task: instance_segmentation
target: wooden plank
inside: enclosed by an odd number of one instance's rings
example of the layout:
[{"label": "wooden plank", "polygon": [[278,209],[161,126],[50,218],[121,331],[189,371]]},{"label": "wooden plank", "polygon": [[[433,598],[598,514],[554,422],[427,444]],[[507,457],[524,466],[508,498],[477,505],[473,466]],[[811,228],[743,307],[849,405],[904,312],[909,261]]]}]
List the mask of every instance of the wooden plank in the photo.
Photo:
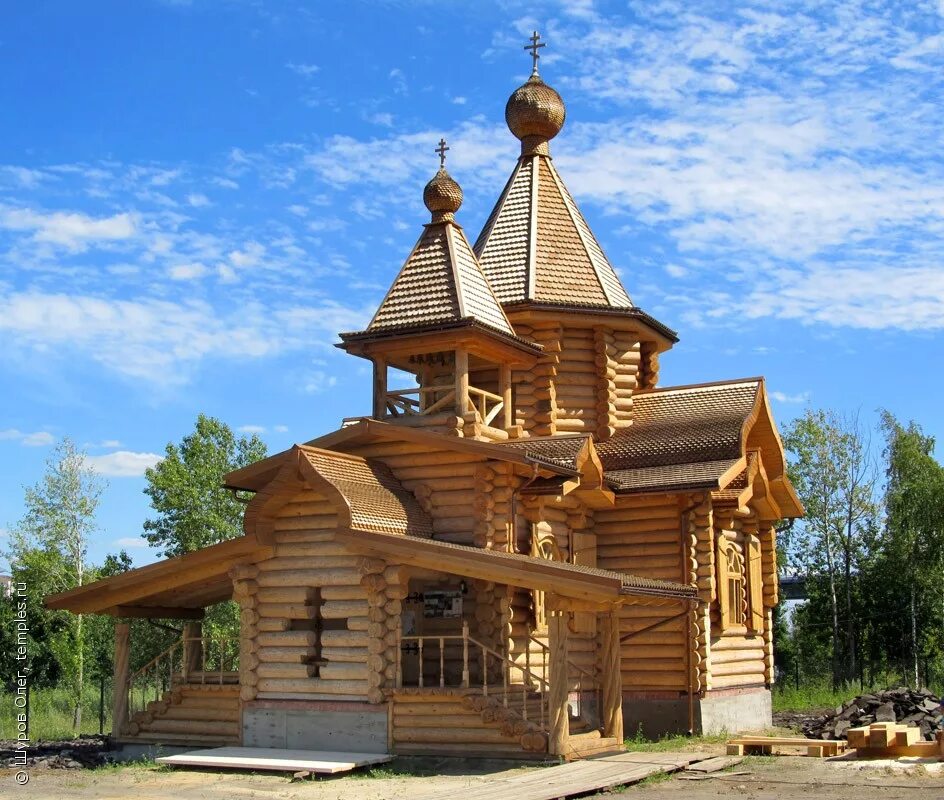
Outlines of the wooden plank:
[{"label": "wooden plank", "polygon": [[740,757],[722,756],[717,757],[708,759],[688,766],[689,771],[701,773],[712,773],[740,763],[744,760]]},{"label": "wooden plank", "polygon": [[274,771],[305,771],[321,774],[333,774],[350,771],[356,768],[390,761],[394,756],[383,754],[242,747],[220,747],[194,751],[156,759],[159,763],[174,766],[196,766],[226,769]]}]

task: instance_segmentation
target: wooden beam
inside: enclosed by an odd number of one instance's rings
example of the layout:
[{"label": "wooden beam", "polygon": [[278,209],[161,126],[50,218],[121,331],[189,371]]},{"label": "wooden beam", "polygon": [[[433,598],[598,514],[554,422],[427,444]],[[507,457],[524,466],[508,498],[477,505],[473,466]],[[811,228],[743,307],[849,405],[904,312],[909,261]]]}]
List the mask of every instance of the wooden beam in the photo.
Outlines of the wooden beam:
[{"label": "wooden beam", "polygon": [[387,377],[387,364],[385,359],[381,356],[376,356],[372,359],[373,365],[373,412],[372,416],[376,419],[383,419],[386,415]]},{"label": "wooden beam", "polygon": [[621,673],[621,656],[619,618],[616,610],[602,614],[601,623],[601,654],[602,706],[603,736],[623,741],[622,690]]},{"label": "wooden beam", "polygon": [[512,374],[510,365],[503,363],[500,367],[500,393],[503,399],[502,420],[502,426],[506,431],[514,425],[514,410],[512,406]]},{"label": "wooden beam", "polygon": [[548,696],[549,718],[549,737],[548,750],[551,755],[564,756],[567,749],[569,733],[569,715],[568,706],[569,682],[567,658],[568,644],[568,624],[569,612],[551,611],[548,615],[549,657],[549,689]]},{"label": "wooden beam", "polygon": [[120,605],[109,609],[107,613],[120,618],[150,618],[173,619],[202,619],[205,615],[205,609],[167,606],[142,606]]},{"label": "wooden beam", "polygon": [[184,625],[182,641],[183,654],[182,659],[182,671],[185,684],[189,675],[202,669],[203,659],[202,625],[198,623],[188,623]]},{"label": "wooden beam", "polygon": [[456,414],[462,418],[468,412],[469,390],[469,370],[468,351],[464,348],[460,347],[455,350],[455,389],[456,393],[455,402]]},{"label": "wooden beam", "polygon": [[112,738],[121,736],[127,722],[130,642],[130,623],[120,622],[115,625],[114,665]]}]

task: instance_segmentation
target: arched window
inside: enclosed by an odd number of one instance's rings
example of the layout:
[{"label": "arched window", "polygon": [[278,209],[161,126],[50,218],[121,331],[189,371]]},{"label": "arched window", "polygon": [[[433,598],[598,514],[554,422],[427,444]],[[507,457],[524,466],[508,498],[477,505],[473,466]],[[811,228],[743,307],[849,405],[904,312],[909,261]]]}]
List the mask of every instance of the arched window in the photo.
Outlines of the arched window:
[{"label": "arched window", "polygon": [[[560,553],[552,534],[542,534],[540,529],[544,526],[535,523],[532,527],[532,537],[531,556],[555,562],[560,560]],[[547,631],[547,617],[545,599],[545,592],[538,590],[533,590],[532,595],[534,618],[534,627],[536,631]]]},{"label": "arched window", "polygon": [[736,543],[730,540],[723,534],[719,535],[717,552],[718,572],[718,592],[722,629],[735,626],[745,626],[747,622],[746,578],[744,558],[740,548]]}]

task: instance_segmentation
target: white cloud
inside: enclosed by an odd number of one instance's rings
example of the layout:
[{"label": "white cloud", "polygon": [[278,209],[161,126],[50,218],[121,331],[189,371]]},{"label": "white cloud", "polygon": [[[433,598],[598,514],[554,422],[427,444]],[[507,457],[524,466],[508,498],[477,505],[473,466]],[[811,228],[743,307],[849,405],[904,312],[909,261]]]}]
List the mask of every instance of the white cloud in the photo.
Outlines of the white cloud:
[{"label": "white cloud", "polygon": [[139,477],[144,475],[146,469],[153,467],[162,460],[162,456],[153,453],[125,451],[124,450],[96,456],[86,456],[85,460],[89,467],[103,476],[116,477]]},{"label": "white cloud", "polygon": [[298,307],[265,307],[250,299],[236,308],[219,311],[206,302],[194,300],[179,302],[146,298],[134,300],[114,300],[87,296],[29,292],[0,295],[0,331],[7,349],[19,347],[40,354],[48,361],[57,356],[68,358],[79,354],[123,376],[163,386],[187,383],[191,368],[206,358],[254,359],[305,349],[331,341],[338,331],[361,329],[374,311],[368,304],[354,309],[332,301],[315,300]]},{"label": "white cloud", "polygon": [[318,65],[307,63],[290,63],[285,64],[286,68],[298,75],[304,78],[308,79],[312,77],[321,70]]},{"label": "white cloud", "polygon": [[17,231],[33,231],[35,241],[59,245],[71,250],[78,251],[87,247],[89,243],[125,240],[134,237],[137,232],[137,223],[134,215],[127,213],[116,214],[110,217],[96,218],[77,212],[60,212],[44,213],[25,208],[0,207],[0,228]]},{"label": "white cloud", "polygon": [[113,545],[121,548],[132,549],[145,548],[149,546],[147,541],[141,537],[123,537],[113,541]]},{"label": "white cloud", "polygon": [[467,98],[463,96],[456,96],[451,99],[451,103],[458,105],[465,105],[467,102]]},{"label": "white cloud", "polygon": [[36,447],[49,446],[55,442],[55,437],[47,431],[23,432],[17,429],[7,429],[5,430],[0,430],[0,440],[9,440],[19,442],[22,446]]},{"label": "white cloud", "polygon": [[112,439],[103,441],[97,446],[104,448],[116,448],[121,447],[121,441]]},{"label": "white cloud", "polygon": [[321,370],[315,370],[303,378],[302,385],[302,389],[305,393],[312,394],[317,394],[328,390],[336,386],[337,382],[337,377],[328,374]]},{"label": "white cloud", "polygon": [[267,431],[265,426],[248,424],[238,427],[238,431],[243,433],[252,434],[263,434]]},{"label": "white cloud", "polygon": [[205,265],[198,263],[191,263],[189,264],[180,264],[172,266],[169,270],[170,276],[175,280],[192,280],[205,276],[208,271]]},{"label": "white cloud", "polygon": [[211,202],[207,196],[201,193],[189,193],[186,198],[189,205],[196,208],[205,207],[211,204]]},{"label": "white cloud", "polygon": [[273,427],[274,431],[278,433],[287,433],[289,430],[288,426],[284,425],[277,425]]},{"label": "white cloud", "polygon": [[393,114],[386,112],[378,112],[368,116],[367,120],[374,124],[386,127],[392,127],[394,123],[394,119]]},{"label": "white cloud", "polygon": [[810,401],[811,394],[809,391],[793,394],[789,394],[779,391],[771,391],[770,394],[771,399],[781,403],[792,404],[804,404]]}]

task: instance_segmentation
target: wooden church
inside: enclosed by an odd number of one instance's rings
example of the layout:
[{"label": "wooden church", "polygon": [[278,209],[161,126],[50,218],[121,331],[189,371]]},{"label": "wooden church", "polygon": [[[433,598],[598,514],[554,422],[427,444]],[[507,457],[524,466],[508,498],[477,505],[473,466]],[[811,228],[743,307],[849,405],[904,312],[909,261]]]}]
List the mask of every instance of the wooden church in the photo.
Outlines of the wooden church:
[{"label": "wooden church", "polygon": [[[129,675],[129,625],[116,624],[115,735],[124,742],[200,745],[217,743],[371,752],[573,758],[620,748],[626,733],[739,731],[770,725],[770,687],[774,680],[771,610],[778,600],[775,523],[804,511],[786,476],[784,454],[761,377],[665,388],[658,386],[659,358],[677,342],[676,333],[635,306],[553,163],[548,145],[565,123],[563,99],[538,74],[535,36],[533,74],[508,100],[504,116],[522,151],[474,245],[457,220],[463,191],[442,166],[423,191],[431,217],[366,330],[341,334],[340,348],[373,364],[373,414],[226,476],[226,487],[250,493],[242,537],[47,598],[49,607],[118,616],[189,619],[179,643]],[[242,608],[238,660],[217,660],[198,623],[206,607],[230,598]]]}]

